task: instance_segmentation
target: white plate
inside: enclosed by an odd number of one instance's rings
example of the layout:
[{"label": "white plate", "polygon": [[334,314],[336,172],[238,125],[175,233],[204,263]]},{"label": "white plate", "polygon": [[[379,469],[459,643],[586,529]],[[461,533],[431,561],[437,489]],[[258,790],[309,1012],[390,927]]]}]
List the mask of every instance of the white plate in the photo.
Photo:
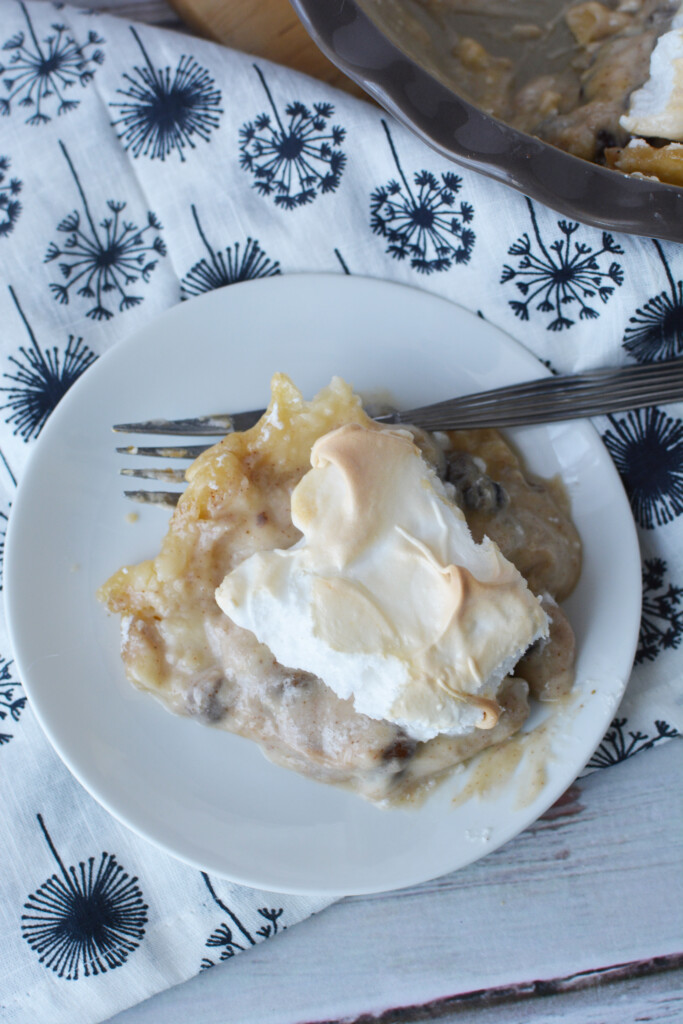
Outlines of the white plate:
[{"label": "white plate", "polygon": [[364,392],[387,389],[404,408],[541,375],[538,360],[492,325],[448,302],[411,288],[358,277],[304,275],[279,277],[231,286],[174,308],[100,359],[73,387],[50,418],[29,462],[14,504],[7,541],[5,576],[9,627],[20,677],[46,734],[73,774],[102,805],[130,828],[190,864],[246,884],[284,892],[342,894],[379,891],[420,882],[465,865],[507,841],[542,813],[576,777],[607,728],[631,669],[640,615],[640,563],[633,521],[619,478],[595,430],[585,422],[514,431],[530,468],[547,476],[560,472],[571,495],[574,516],[586,550],[580,585],[566,606],[578,638],[577,701],[561,713],[543,790],[526,806],[518,806],[519,772],[485,799],[471,799],[455,809],[451,800],[467,776],[457,772],[418,810],[381,810],[342,790],[316,783],[269,763],[253,743],[172,715],[125,680],[118,652],[118,621],[95,600],[96,589],[117,567],[155,554],[169,514],[157,508],[142,508],[139,520],[131,524],[111,425],[115,422],[263,406],[272,372],[286,371],[309,398],[336,373]]}]

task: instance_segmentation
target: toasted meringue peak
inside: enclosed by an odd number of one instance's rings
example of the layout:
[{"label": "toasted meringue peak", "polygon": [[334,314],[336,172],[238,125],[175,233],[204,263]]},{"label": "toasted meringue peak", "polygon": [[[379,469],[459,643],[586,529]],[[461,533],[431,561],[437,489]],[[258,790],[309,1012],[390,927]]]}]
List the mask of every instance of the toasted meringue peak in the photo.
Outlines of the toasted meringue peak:
[{"label": "toasted meringue peak", "polygon": [[292,520],[303,536],[292,548],[255,553],[227,575],[215,594],[220,607],[236,624],[252,631],[284,665],[315,673],[342,698],[353,698],[357,712],[398,723],[415,739],[425,740],[442,733],[455,735],[495,725],[498,715],[496,696],[500,683],[531,643],[548,632],[548,617],[520,574],[489,538],[476,545],[463,515],[432,468],[424,461],[409,431],[350,423],[319,438],[312,447],[311,468],[291,494]]}]

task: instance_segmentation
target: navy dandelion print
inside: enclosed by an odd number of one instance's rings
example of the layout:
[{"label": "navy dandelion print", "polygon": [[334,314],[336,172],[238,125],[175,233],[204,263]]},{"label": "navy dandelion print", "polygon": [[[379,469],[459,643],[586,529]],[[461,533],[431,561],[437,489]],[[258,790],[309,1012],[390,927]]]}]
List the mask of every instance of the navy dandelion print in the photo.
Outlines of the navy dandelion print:
[{"label": "navy dandelion print", "polygon": [[29,345],[20,347],[18,356],[8,357],[14,372],[3,374],[3,379],[10,383],[0,386],[0,391],[5,393],[6,401],[0,406],[0,410],[10,410],[10,414],[4,421],[12,426],[14,435],[20,435],[26,442],[38,436],[49,416],[69,388],[98,357],[83,342],[82,338],[70,335],[65,348],[61,349],[55,345],[47,349],[42,349],[19,303],[14,290],[10,287],[9,291],[29,337]]},{"label": "navy dandelion print", "polygon": [[590,768],[606,768],[624,761],[630,757],[644,750],[651,749],[660,741],[678,736],[678,731],[663,720],[656,720],[654,724],[655,730],[653,736],[639,731],[624,731],[629,721],[625,718],[613,719],[610,729],[585,767]]},{"label": "navy dandelion print", "polygon": [[683,588],[665,582],[667,571],[667,563],[658,557],[644,560],[642,576],[643,584],[643,597],[641,622],[638,647],[635,659],[635,664],[641,664],[646,661],[654,661],[661,651],[678,649],[683,639]]},{"label": "navy dandelion print", "polygon": [[[6,536],[8,521],[8,515],[5,511],[0,511],[0,591],[2,591],[4,584],[4,568],[5,546]],[[4,665],[4,661],[0,656],[0,680],[3,680]]]},{"label": "navy dandelion print", "polygon": [[10,166],[10,159],[5,156],[0,156],[0,237],[10,234],[14,228],[21,211],[21,204],[17,197],[22,189],[22,182],[16,178],[6,179],[6,174]]},{"label": "navy dandelion print", "polygon": [[[0,450],[0,462],[4,467],[11,481],[12,485],[16,488],[17,484],[17,480],[2,450]],[[3,548],[3,554],[4,552],[4,546]]]},{"label": "navy dandelion print", "polygon": [[630,412],[620,419],[614,416],[609,417],[612,427],[602,437],[617,467],[630,500],[636,522],[644,529],[651,529],[671,522],[683,512],[683,421],[669,416],[656,407]]},{"label": "navy dandelion print", "polygon": [[681,280],[675,281],[661,245],[657,240],[653,239],[653,244],[663,265],[669,288],[652,298],[629,319],[631,326],[626,329],[623,341],[623,347],[639,364],[661,359],[670,359],[683,354],[683,284]]},{"label": "navy dandelion print", "polygon": [[[221,900],[214,888],[208,875],[202,871],[202,877],[213,900],[228,918],[215,929],[206,941],[205,946],[210,949],[218,951],[217,956],[218,961],[230,959],[238,952],[255,945],[258,941],[236,914]],[[264,907],[257,910],[263,922],[254,933],[261,939],[267,939],[278,933],[280,919],[284,912],[283,908],[272,908]],[[209,957],[204,957],[201,962],[201,969],[204,970],[214,966],[217,961]]]},{"label": "navy dandelion print", "polygon": [[131,26],[131,31],[144,59],[144,65],[134,67],[132,74],[124,74],[125,88],[116,89],[122,99],[109,104],[119,112],[118,120],[112,122],[113,127],[120,129],[119,138],[134,157],[144,156],[163,161],[175,151],[184,162],[186,148],[195,149],[197,139],[208,143],[211,132],[218,127],[221,113],[221,94],[209,72],[188,55],[182,55],[174,71],[169,67],[155,68],[136,30]]},{"label": "navy dandelion print", "polygon": [[334,248],[334,253],[339,263],[343,273],[348,276],[350,276],[351,272],[341,253],[338,248]]},{"label": "navy dandelion print", "polygon": [[94,856],[67,869],[59,855],[40,814],[37,819],[51,854],[59,869],[27,898],[21,920],[23,937],[39,956],[39,962],[56,973],[58,977],[70,980],[99,975],[123,965],[138,947],[144,935],[148,908],[144,900],[136,877],[130,877],[117,862],[114,855],[102,852],[99,861]]},{"label": "navy dandelion print", "polygon": [[[4,582],[4,567],[5,545],[6,536],[8,521],[8,514],[0,510],[0,592],[3,588]],[[2,661],[0,658],[0,665]]]},{"label": "navy dandelion print", "polygon": [[[202,872],[202,877],[212,898],[217,905],[228,917],[230,923],[224,922],[210,935],[205,944],[207,948],[220,950],[218,960],[230,959],[238,951],[256,945],[256,941],[247,928],[237,916],[218,896],[207,873]],[[209,957],[204,957],[201,963],[201,969],[207,969],[215,965],[215,961]]]},{"label": "navy dandelion print", "polygon": [[[232,930],[228,924],[223,923],[210,935],[205,944],[207,948],[214,950],[218,953],[218,960],[223,961],[232,958],[238,952],[244,950],[245,946],[236,940]],[[215,965],[216,961],[208,957],[204,957],[201,962],[200,969],[205,970]]]},{"label": "navy dandelion print", "polygon": [[470,203],[455,200],[462,186],[462,178],[451,172],[443,173],[439,179],[429,171],[423,170],[414,174],[412,187],[403,171],[387,122],[381,120],[400,180],[393,180],[371,193],[371,230],[387,242],[386,252],[397,260],[408,259],[412,268],[423,274],[449,270],[454,264],[466,264],[470,260],[475,240],[475,233],[468,225],[473,221],[474,210]]},{"label": "navy dandelion print", "polygon": [[592,303],[596,298],[605,305],[616,288],[623,284],[624,276],[621,265],[612,259],[604,269],[610,256],[623,254],[623,250],[608,231],[602,232],[602,247],[595,249],[574,236],[583,228],[578,223],[561,220],[556,223],[560,234],[548,245],[541,234],[533,204],[527,197],[526,201],[532,225],[532,236],[525,232],[508,250],[508,255],[516,258],[516,266],[504,265],[500,280],[502,285],[512,281],[523,298],[508,301],[518,319],[529,321],[534,310],[552,316],[546,329],[557,332],[574,326],[576,314],[582,320],[598,318],[600,314]]},{"label": "navy dandelion print", "polygon": [[292,210],[313,202],[317,195],[334,192],[339,186],[347,158],[340,148],[347,132],[343,127],[328,124],[335,110],[331,103],[316,103],[309,107],[298,101],[289,103],[284,110],[284,119],[280,113],[261,70],[254,65],[270,107],[270,113],[264,112],[251,121],[244,124],[240,130],[240,163],[242,168],[254,176],[254,187],[261,195],[272,196],[276,205],[283,209]]},{"label": "navy dandelion print", "polygon": [[25,124],[40,125],[50,122],[52,114],[63,115],[77,108],[80,101],[73,96],[73,88],[78,85],[85,87],[93,80],[96,65],[103,63],[104,55],[100,47],[105,42],[96,32],[90,31],[84,41],[79,44],[64,24],[51,24],[51,33],[39,41],[30,16],[24,3],[19,3],[27,26],[5,42],[2,49],[11,54],[6,65],[0,62],[0,74],[7,95],[0,97],[0,115],[10,115],[15,105],[28,113]]},{"label": "navy dandelion print", "polygon": [[[26,698],[22,691],[21,685],[12,678],[12,661],[0,656],[0,746],[7,744],[12,740],[14,734],[6,731],[13,723],[17,723],[26,705]],[[3,547],[4,545],[4,532],[3,534]]]},{"label": "navy dandelion print", "polygon": [[241,250],[239,241],[227,247],[224,253],[213,249],[203,231],[194,203],[191,208],[194,221],[200,238],[208,254],[194,265],[181,281],[181,300],[238,282],[255,279],[280,275],[280,265],[269,258],[261,248],[257,241],[249,237]]},{"label": "navy dandelion print", "polygon": [[114,314],[112,304],[122,312],[143,302],[142,296],[131,292],[131,286],[149,282],[151,274],[157,265],[157,257],[166,255],[166,247],[159,234],[161,225],[154,213],[149,211],[143,228],[124,216],[126,202],[107,200],[107,216],[96,224],[81,183],[64,144],[59,143],[74,180],[81,203],[81,209],[75,209],[58,224],[57,230],[65,236],[61,244],[51,242],[43,262],[59,261],[58,266],[65,283],[50,283],[53,296],[60,304],[68,304],[74,294],[92,304],[85,314],[93,320],[109,320]]},{"label": "navy dandelion print", "polygon": [[278,922],[284,911],[283,908],[269,908],[266,907],[258,909],[258,913],[266,922],[257,929],[257,934],[264,939],[274,936],[278,931]]}]

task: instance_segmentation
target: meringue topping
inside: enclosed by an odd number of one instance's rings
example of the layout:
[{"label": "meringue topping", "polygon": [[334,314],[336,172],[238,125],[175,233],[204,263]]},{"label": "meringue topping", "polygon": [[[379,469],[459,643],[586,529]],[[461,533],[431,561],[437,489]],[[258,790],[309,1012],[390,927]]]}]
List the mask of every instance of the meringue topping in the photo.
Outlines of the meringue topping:
[{"label": "meringue topping", "polygon": [[236,624],[253,632],[283,665],[315,673],[342,698],[352,698],[358,713],[399,724],[412,738],[423,741],[442,733],[455,735],[495,726],[499,712],[496,695],[501,682],[531,643],[548,633],[547,615],[519,572],[490,539],[475,544],[463,515],[430,465],[424,461],[410,431],[349,423],[319,438],[312,447],[311,468],[294,489],[291,500],[292,523],[303,533],[300,542],[287,549],[256,552],[229,573],[215,593],[219,606]]},{"label": "meringue topping", "polygon": [[621,126],[635,136],[655,137],[678,142],[683,141],[683,2],[672,22],[671,29],[658,39],[651,55],[649,77],[642,87],[634,91],[630,98],[628,114],[620,118]]}]

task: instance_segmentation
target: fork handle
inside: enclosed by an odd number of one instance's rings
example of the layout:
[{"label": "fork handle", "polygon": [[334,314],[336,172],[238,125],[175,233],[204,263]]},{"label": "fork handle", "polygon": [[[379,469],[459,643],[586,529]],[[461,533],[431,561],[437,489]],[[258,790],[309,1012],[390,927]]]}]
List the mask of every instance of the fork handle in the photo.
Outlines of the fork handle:
[{"label": "fork handle", "polygon": [[683,357],[650,364],[595,370],[577,375],[554,376],[474,394],[395,414],[391,422],[412,423],[429,430],[472,428],[490,426],[502,427],[551,422],[628,410],[683,399]]},{"label": "fork handle", "polygon": [[[428,430],[515,426],[572,419],[627,410],[683,399],[683,356],[675,359],[647,364],[594,370],[576,375],[551,376],[483,392],[478,392],[431,405],[374,417],[377,421],[387,423],[410,423]],[[118,432],[186,435],[214,437],[250,429],[266,411],[260,409],[233,414],[219,414],[192,419],[170,420],[157,419],[140,423],[117,424],[113,429]]]}]

